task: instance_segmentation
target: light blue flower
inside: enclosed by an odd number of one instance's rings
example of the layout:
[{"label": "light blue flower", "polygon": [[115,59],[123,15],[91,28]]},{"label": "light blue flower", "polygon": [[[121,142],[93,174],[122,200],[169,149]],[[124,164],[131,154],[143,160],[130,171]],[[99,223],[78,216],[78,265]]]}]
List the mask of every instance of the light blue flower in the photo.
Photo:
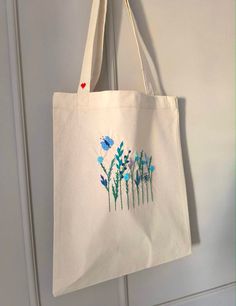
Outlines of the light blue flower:
[{"label": "light blue flower", "polygon": [[156,169],[155,168],[152,164],[150,167],[150,171],[152,172]]},{"label": "light blue flower", "polygon": [[127,181],[130,179],[130,174],[128,173],[127,172],[124,176],[124,180]]},{"label": "light blue flower", "polygon": [[102,163],[104,159],[102,156],[99,156],[97,159],[98,163],[101,164],[102,164]]}]

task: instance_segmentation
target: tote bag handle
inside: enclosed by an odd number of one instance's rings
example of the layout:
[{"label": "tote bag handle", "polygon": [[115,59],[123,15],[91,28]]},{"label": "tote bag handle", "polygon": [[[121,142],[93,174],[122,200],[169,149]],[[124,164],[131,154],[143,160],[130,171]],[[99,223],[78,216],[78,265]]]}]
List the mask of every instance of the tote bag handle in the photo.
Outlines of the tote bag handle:
[{"label": "tote bag handle", "polygon": [[[100,75],[102,62],[103,52],[104,39],[106,15],[107,11],[107,0],[93,0],[91,12],[88,32],[83,61],[80,82],[78,87],[78,91],[85,91],[89,92],[93,91],[98,81]],[[124,0],[128,13],[135,39],[139,57],[141,68],[145,89],[146,94],[151,95],[155,95],[157,92],[156,87],[159,83],[157,73],[151,57],[145,45],[137,26],[137,24],[130,5],[129,0]]]}]

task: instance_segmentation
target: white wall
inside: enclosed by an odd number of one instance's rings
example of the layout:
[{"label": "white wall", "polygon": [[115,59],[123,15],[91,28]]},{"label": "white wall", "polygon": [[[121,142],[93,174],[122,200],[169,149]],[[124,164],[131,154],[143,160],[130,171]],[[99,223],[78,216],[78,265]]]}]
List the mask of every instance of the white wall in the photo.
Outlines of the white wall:
[{"label": "white wall", "polygon": [[8,38],[6,6],[4,1],[0,1],[0,306],[11,306],[20,305],[29,306],[29,300],[27,278],[25,259],[23,234],[21,213],[17,158],[15,136],[13,104],[10,71]]},{"label": "white wall", "polygon": [[[235,211],[234,207],[235,193],[234,166],[234,64],[233,50],[234,34],[234,1],[230,0],[225,1],[215,0],[152,0],[146,1],[136,0],[131,3],[145,41],[158,66],[165,93],[169,95],[176,95],[180,97],[181,129],[185,168],[187,183],[193,247],[193,253],[190,257],[149,270],[129,275],[129,296],[131,305],[139,306],[156,304],[233,282],[235,278],[235,261],[234,236]],[[134,40],[125,9],[122,15],[122,24],[120,24],[121,16],[120,1],[113,1],[114,7],[116,43],[118,50],[117,54],[118,82],[121,89],[134,89],[143,90],[141,74]]]},{"label": "white wall", "polygon": [[[193,254],[180,260],[130,275],[125,279],[115,279],[56,299],[51,294],[52,267],[52,93],[56,91],[75,92],[79,78],[88,23],[91,1],[73,0],[30,1],[26,0],[0,0],[0,47],[1,81],[0,122],[1,152],[0,156],[1,194],[0,237],[1,248],[0,253],[0,306],[7,306],[129,306],[174,305],[202,306],[235,305],[235,275],[234,224],[235,220],[234,197],[235,188],[233,155],[234,147],[234,60],[233,56],[234,30],[234,0],[130,0],[142,34],[150,52],[159,68],[165,94],[181,96],[180,102],[182,143],[188,192],[193,248]],[[117,77],[119,88],[143,90],[142,82],[135,45],[126,13],[121,6],[121,0],[110,0],[113,4],[115,43],[117,50]],[[29,209],[24,210],[22,223],[21,208],[32,207],[39,287],[33,278],[37,271],[33,269],[31,260],[32,252],[27,224]],[[107,71],[109,80],[113,77],[110,64],[112,58],[108,56],[108,68],[104,67],[99,89],[107,88]],[[30,179],[28,183],[32,197],[24,188],[24,179],[27,186],[27,173]],[[27,137],[27,144],[21,142],[22,135]],[[111,39],[106,42],[111,49],[113,43]],[[24,111],[18,116],[22,105]],[[21,49],[17,53],[17,42]]]}]

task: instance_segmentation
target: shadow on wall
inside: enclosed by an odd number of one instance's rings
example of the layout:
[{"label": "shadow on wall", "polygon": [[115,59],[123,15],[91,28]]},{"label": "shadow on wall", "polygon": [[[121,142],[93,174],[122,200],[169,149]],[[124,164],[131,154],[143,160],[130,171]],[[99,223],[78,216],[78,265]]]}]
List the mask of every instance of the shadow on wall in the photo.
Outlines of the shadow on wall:
[{"label": "shadow on wall", "polygon": [[185,98],[181,97],[182,98],[178,98],[179,111],[180,123],[180,127],[181,143],[183,160],[185,176],[187,193],[188,202],[189,216],[190,220],[191,236],[192,244],[196,244],[200,243],[200,239],[197,214],[196,206],[195,195],[192,176],[191,171],[190,161],[189,159],[187,139],[186,134],[186,102]]},{"label": "shadow on wall", "polygon": [[[200,239],[198,222],[196,205],[194,189],[191,171],[186,133],[186,99],[182,97],[178,99],[179,103],[180,129],[181,141],[184,169],[186,181],[188,204],[190,223],[192,244],[200,244]],[[142,24],[142,26],[139,30],[143,38],[149,53],[153,61],[158,75],[160,92],[158,93],[161,95],[167,95],[163,85],[161,74],[158,62],[157,53],[155,50],[149,31],[145,15],[142,4],[140,0],[136,0],[134,1],[130,1],[130,5],[131,5],[138,24]],[[116,24],[116,36],[114,40],[117,43],[119,41],[122,12],[124,8],[124,2],[125,1],[121,0],[116,3],[116,20],[119,20]],[[113,4],[113,13],[114,11],[114,2]],[[107,64],[104,60],[103,64]],[[115,48],[116,51],[116,45]]]}]

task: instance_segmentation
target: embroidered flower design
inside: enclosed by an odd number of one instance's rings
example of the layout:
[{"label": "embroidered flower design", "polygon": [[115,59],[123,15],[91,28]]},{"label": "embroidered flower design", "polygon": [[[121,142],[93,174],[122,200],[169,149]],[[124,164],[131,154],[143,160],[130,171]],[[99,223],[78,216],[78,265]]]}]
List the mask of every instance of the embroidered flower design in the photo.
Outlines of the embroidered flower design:
[{"label": "embroidered flower design", "polygon": [[[117,210],[117,202],[119,202],[122,211],[124,207],[122,203],[126,202],[128,210],[130,208],[130,201],[134,209],[136,203],[139,207],[141,201],[142,204],[149,203],[150,199],[154,203],[153,188],[152,189],[153,181],[153,174],[155,167],[152,163],[152,156],[148,156],[143,150],[140,152],[135,152],[132,157],[132,152],[129,148],[127,151],[123,140],[117,147],[113,156],[111,157],[110,162],[107,159],[110,153],[106,153],[105,156],[97,156],[97,162],[101,167],[103,174],[100,175],[100,181],[103,187],[106,189],[108,196],[109,211],[111,211],[111,204],[114,203],[114,209]],[[108,136],[102,136],[100,143],[103,151],[109,151],[114,144],[114,140]],[[124,202],[123,196],[126,200]]]}]

